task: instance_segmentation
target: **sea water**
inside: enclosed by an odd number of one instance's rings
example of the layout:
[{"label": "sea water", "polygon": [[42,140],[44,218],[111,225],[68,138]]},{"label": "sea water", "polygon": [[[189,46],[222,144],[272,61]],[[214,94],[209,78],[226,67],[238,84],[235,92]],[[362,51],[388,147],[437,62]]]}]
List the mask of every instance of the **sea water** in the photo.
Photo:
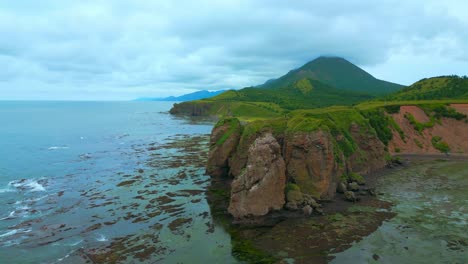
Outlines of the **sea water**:
[{"label": "sea water", "polygon": [[213,222],[206,199],[206,191],[209,185],[209,177],[204,174],[203,157],[197,157],[207,145],[207,140],[212,124],[173,117],[167,113],[173,103],[167,102],[0,102],[0,263],[83,263],[90,259],[95,261],[145,263],[163,262],[168,263],[188,263],[193,261],[211,263],[234,263],[231,253],[230,236]]}]

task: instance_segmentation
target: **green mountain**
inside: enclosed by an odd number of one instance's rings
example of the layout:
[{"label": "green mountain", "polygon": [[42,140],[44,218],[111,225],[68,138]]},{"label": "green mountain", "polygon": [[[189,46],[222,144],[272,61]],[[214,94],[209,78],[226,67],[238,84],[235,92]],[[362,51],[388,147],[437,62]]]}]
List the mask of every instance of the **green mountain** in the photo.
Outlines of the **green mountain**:
[{"label": "green mountain", "polygon": [[266,102],[273,103],[284,109],[288,110],[312,108],[316,108],[334,105],[349,105],[374,98],[368,94],[338,89],[313,79],[303,78],[280,88],[246,88],[239,90],[232,90],[211,98],[211,100],[229,102]]},{"label": "green mountain", "polygon": [[317,80],[323,83],[336,88],[344,90],[371,94],[374,95],[382,95],[394,92],[404,87],[405,86],[377,79],[370,74],[345,59],[337,57],[323,57],[323,56],[311,61],[299,68],[289,72],[285,75],[277,79],[270,80],[258,87],[265,88],[281,88],[290,85],[290,84],[305,78]]},{"label": "green mountain", "polygon": [[363,70],[342,58],[330,57],[320,57],[277,79],[269,81],[259,86],[227,91],[212,98],[175,104],[169,113],[196,116],[212,115],[217,116],[238,116],[258,118],[269,118],[282,115],[292,110],[303,109],[319,108],[337,105],[348,106],[372,99],[379,95],[387,94],[392,91],[400,89],[404,86],[376,79]]},{"label": "green mountain", "polygon": [[389,100],[430,100],[453,99],[468,99],[468,77],[450,76],[442,76],[423,79],[395,93],[387,95],[382,99]]}]

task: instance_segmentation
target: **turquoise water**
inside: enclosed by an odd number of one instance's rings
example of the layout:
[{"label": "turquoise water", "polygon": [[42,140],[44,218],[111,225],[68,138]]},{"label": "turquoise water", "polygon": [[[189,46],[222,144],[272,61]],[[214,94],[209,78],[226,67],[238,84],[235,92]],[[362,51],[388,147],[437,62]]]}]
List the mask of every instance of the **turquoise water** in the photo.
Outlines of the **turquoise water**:
[{"label": "turquoise water", "polygon": [[394,204],[392,211],[397,213],[396,217],[384,223],[373,233],[342,253],[338,253],[332,263],[461,263],[467,263],[468,257],[468,229],[467,225],[468,215],[468,161],[433,161],[414,164],[408,168],[392,172],[380,178],[377,187],[378,191],[385,193],[379,198],[390,201]]},{"label": "turquoise water", "polygon": [[[152,263],[159,261],[170,263],[198,261],[232,263],[230,237],[213,223],[205,195],[209,182],[199,158],[200,148],[205,148],[212,124],[195,122],[170,116],[167,112],[173,103],[165,102],[0,102],[0,243],[0,263],[83,263],[90,259],[95,260],[140,263]],[[194,145],[187,148],[187,142]]]}]

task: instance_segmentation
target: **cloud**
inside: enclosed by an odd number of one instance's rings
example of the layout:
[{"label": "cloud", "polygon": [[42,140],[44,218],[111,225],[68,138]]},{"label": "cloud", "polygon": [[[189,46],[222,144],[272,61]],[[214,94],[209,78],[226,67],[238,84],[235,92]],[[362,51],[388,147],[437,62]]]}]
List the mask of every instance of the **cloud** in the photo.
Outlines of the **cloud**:
[{"label": "cloud", "polygon": [[[0,67],[0,99],[131,99],[136,97],[175,95],[201,89],[239,88],[257,84],[281,75],[320,55],[338,55],[346,58],[381,78],[408,84],[424,77],[425,73],[437,75],[446,73],[465,74],[462,69],[468,69],[468,20],[466,16],[468,5],[457,1],[357,1],[299,1],[289,2],[277,0],[241,1],[168,1],[125,1],[121,0],[73,1],[46,0],[42,1],[25,0],[0,3]],[[444,65],[429,62],[436,60]]]}]

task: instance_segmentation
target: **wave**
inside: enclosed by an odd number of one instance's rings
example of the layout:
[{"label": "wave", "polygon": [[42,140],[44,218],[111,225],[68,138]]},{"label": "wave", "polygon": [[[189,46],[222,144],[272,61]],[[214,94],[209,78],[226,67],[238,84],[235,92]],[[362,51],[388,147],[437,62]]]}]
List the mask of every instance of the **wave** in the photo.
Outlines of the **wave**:
[{"label": "wave", "polygon": [[95,239],[100,242],[104,242],[108,241],[108,238],[105,236],[101,234],[99,234],[99,236]]},{"label": "wave", "polygon": [[85,153],[78,156],[80,157],[80,158],[84,160],[89,159],[93,158],[91,157],[93,156],[89,153]]},{"label": "wave", "polygon": [[0,234],[0,238],[3,237],[11,236],[16,234],[19,233],[27,233],[33,231],[30,229],[14,229],[12,230],[2,234]]},{"label": "wave", "polygon": [[13,187],[19,190],[24,191],[29,191],[33,192],[46,191],[45,187],[37,181],[32,179],[23,179],[19,180],[10,181],[8,185]]},{"label": "wave", "polygon": [[1,218],[0,217],[0,221],[3,220],[7,220],[15,218],[15,211],[11,211],[8,216]]},{"label": "wave", "polygon": [[2,188],[4,189],[0,189],[0,193],[13,192],[14,192],[14,190],[10,188]]},{"label": "wave", "polygon": [[83,239],[80,240],[76,242],[67,244],[69,246],[75,246],[81,243],[82,241],[83,243]]},{"label": "wave", "polygon": [[69,149],[69,147],[65,146],[52,146],[47,149],[49,150],[60,150]]}]

